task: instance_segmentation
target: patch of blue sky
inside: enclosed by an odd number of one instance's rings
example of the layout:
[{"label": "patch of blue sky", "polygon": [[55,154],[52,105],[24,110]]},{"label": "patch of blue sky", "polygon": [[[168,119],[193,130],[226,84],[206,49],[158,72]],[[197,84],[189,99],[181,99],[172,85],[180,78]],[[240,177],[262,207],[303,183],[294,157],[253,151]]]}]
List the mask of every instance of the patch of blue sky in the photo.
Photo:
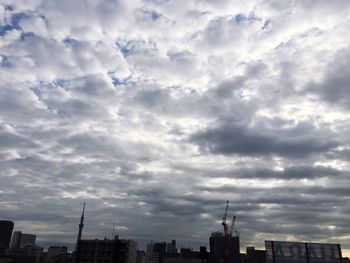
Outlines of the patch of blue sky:
[{"label": "patch of blue sky", "polygon": [[39,100],[41,100],[43,91],[45,89],[53,89],[59,86],[59,87],[64,88],[68,82],[67,80],[62,79],[58,79],[50,83],[48,83],[44,81],[40,81],[35,85],[31,87],[30,88],[31,91],[37,96]]},{"label": "patch of blue sky", "polygon": [[14,7],[10,5],[5,5],[4,7],[5,11],[13,11],[14,9]]},{"label": "patch of blue sky", "polygon": [[130,55],[131,50],[132,48],[132,46],[130,42],[125,43],[127,44],[122,44],[117,42],[116,44],[124,57],[128,57],[126,56]]},{"label": "patch of blue sky", "polygon": [[153,10],[149,10],[145,9],[147,10],[143,10],[143,12],[146,16],[150,17],[153,21],[156,21],[163,15]]},{"label": "patch of blue sky", "polygon": [[245,16],[241,14],[237,14],[235,17],[235,21],[238,23],[246,19],[246,16]]},{"label": "patch of blue sky", "polygon": [[153,21],[154,21],[158,20],[161,16],[162,15],[154,11],[150,11],[150,14]]},{"label": "patch of blue sky", "polygon": [[15,66],[10,60],[8,56],[1,56],[1,60],[0,67],[7,68],[14,68]]},{"label": "patch of blue sky", "polygon": [[122,53],[124,56],[128,56],[130,53],[131,48],[126,46],[120,49]]},{"label": "patch of blue sky", "polygon": [[18,29],[22,28],[20,26],[20,21],[24,18],[30,16],[29,14],[23,13],[17,13],[12,15],[10,20],[10,24],[17,29]]},{"label": "patch of blue sky", "polygon": [[75,42],[76,44],[76,40],[72,38],[67,37],[67,38],[64,39],[63,42],[66,46],[70,46],[74,44]]},{"label": "patch of blue sky", "polygon": [[33,37],[36,35],[32,32],[22,32],[20,36],[20,39],[23,40],[27,39],[28,38]]},{"label": "patch of blue sky", "polygon": [[108,74],[112,81],[113,86],[115,87],[128,83],[131,77],[131,75],[126,78],[119,78],[114,75],[114,72],[109,72]]},{"label": "patch of blue sky", "polygon": [[51,83],[55,86],[57,86],[64,87],[68,82],[68,81],[63,79],[58,79],[54,81]]},{"label": "patch of blue sky", "polygon": [[251,13],[247,16],[242,14],[237,14],[235,17],[235,21],[238,23],[246,22],[249,23],[259,21],[263,20],[262,19],[258,17],[253,13]]},{"label": "patch of blue sky", "polygon": [[7,32],[12,30],[13,29],[15,28],[10,25],[6,24],[7,25],[0,26],[0,35],[1,37],[5,35]]},{"label": "patch of blue sky", "polygon": [[4,36],[8,31],[15,30],[20,30],[22,29],[20,25],[20,20],[27,15],[23,13],[19,13],[17,14],[13,14],[10,19],[9,23],[8,23],[4,25],[0,26],[0,36]]},{"label": "patch of blue sky", "polygon": [[116,78],[118,77],[113,77],[112,75],[111,80],[112,78],[112,82],[115,87],[120,85],[124,83],[121,79]]},{"label": "patch of blue sky", "polygon": [[40,85],[36,85],[38,86],[31,87],[30,90],[37,96],[39,100],[42,98],[42,91]]}]

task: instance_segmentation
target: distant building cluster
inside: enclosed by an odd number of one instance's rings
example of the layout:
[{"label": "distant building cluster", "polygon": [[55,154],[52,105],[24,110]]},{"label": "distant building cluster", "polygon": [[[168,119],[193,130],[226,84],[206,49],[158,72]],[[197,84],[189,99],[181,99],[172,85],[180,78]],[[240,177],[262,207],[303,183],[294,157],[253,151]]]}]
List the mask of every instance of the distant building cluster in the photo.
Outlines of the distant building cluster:
[{"label": "distant building cluster", "polygon": [[349,258],[342,257],[341,246],[337,244],[308,243],[300,242],[270,241],[265,241],[265,250],[254,249],[256,247],[247,247],[244,254],[241,252],[240,239],[236,229],[233,233],[233,225],[235,216],[231,225],[231,231],[229,231],[226,222],[226,213],[223,222],[224,232],[213,232],[209,238],[209,250],[204,246],[200,247],[199,251],[195,251],[190,248],[178,248],[174,239],[170,242],[152,242],[148,244],[144,250],[138,249],[136,241],[128,239],[120,239],[118,235],[111,239],[82,239],[82,235],[84,224],[84,208],[79,226],[75,251],[69,252],[67,246],[52,246],[45,250],[36,244],[36,235],[24,233],[20,231],[13,231],[14,227],[14,222],[8,221],[0,220],[0,263],[350,263]]}]

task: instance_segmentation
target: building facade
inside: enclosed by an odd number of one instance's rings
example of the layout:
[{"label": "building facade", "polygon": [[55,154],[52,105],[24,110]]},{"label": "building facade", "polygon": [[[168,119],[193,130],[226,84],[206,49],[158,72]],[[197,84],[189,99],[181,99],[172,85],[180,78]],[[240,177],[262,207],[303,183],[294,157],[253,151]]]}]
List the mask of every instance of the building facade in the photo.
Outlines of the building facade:
[{"label": "building facade", "polygon": [[51,246],[48,248],[47,257],[47,262],[56,262],[63,258],[66,258],[66,255],[68,255],[68,248],[65,246]]},{"label": "building facade", "polygon": [[270,241],[265,241],[266,255],[266,263],[342,263],[342,254],[340,244],[307,243],[303,242]]},{"label": "building facade", "polygon": [[246,250],[246,258],[245,262],[250,263],[265,263],[266,261],[266,251],[264,250],[259,250],[254,248],[256,247],[247,247]]},{"label": "building facade", "polygon": [[36,240],[36,235],[30,234],[28,234],[22,233],[20,237],[19,248],[31,247],[35,246]]},{"label": "building facade", "polygon": [[153,252],[146,252],[145,255],[145,263],[159,263],[159,253]]},{"label": "building facade", "polygon": [[116,238],[115,240],[107,240],[109,239],[101,240],[96,239],[94,240],[79,240],[79,250],[77,254],[78,260],[76,260],[80,263],[136,263],[136,259],[137,243],[132,240],[125,240]]},{"label": "building facade", "polygon": [[225,260],[225,254],[227,254],[227,263],[239,263],[240,261],[240,248],[239,237],[237,236],[229,236],[225,237],[222,233],[218,232],[213,232],[209,240],[210,246],[210,253],[211,257],[210,258],[212,263],[226,263]]},{"label": "building facade", "polygon": [[11,221],[0,220],[0,255],[5,253],[9,248],[11,239],[12,233],[14,227],[14,223]]},{"label": "building facade", "polygon": [[12,236],[10,247],[11,249],[15,248],[19,248],[20,244],[21,231],[14,231],[13,235]]},{"label": "building facade", "polygon": [[36,235],[31,234],[27,234],[23,233],[20,231],[15,231],[12,237],[11,244],[11,249],[23,248],[28,247],[34,247],[36,243]]}]

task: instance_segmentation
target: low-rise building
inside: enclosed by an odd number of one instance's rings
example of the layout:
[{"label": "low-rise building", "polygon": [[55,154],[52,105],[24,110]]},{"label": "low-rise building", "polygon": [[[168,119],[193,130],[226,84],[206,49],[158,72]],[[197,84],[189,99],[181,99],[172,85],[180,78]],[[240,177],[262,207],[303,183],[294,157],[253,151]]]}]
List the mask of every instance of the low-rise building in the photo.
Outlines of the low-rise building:
[{"label": "low-rise building", "polygon": [[108,239],[100,240],[96,239],[92,240],[80,240],[77,255],[79,263],[89,263],[93,262],[100,263],[136,263],[136,255],[137,245],[136,241],[119,239],[117,237],[113,240]]}]

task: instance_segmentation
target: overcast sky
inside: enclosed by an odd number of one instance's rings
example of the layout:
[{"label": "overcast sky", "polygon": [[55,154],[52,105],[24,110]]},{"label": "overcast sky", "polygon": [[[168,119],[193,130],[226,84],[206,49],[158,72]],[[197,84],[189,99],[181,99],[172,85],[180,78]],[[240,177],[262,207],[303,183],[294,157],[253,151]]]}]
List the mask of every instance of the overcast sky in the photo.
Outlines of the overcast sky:
[{"label": "overcast sky", "polygon": [[39,244],[75,244],[82,204],[87,202],[84,238],[111,237],[114,219],[119,237],[136,239],[140,242],[175,239],[183,246],[207,245],[209,234],[220,229],[226,200],[230,200],[229,217],[236,215],[242,246],[253,245],[261,248],[267,239],[341,243],[344,250],[350,248],[350,135],[350,44],[350,0],[235,0],[0,0],[0,218],[14,220],[16,230],[37,234]]}]

